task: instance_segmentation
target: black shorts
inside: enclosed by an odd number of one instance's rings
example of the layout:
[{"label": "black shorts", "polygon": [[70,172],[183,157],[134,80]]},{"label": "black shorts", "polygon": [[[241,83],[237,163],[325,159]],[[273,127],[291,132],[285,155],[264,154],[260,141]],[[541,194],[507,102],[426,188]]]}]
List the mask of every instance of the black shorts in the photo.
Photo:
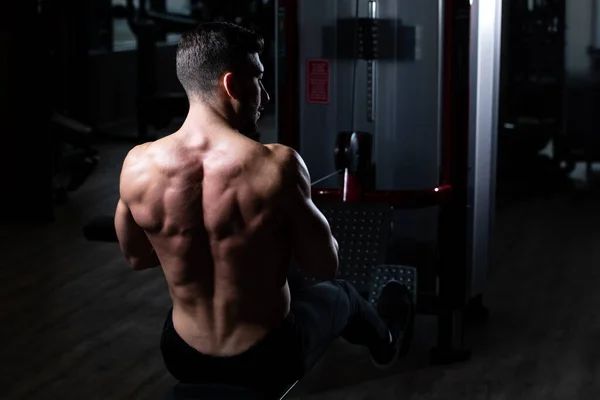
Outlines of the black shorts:
[{"label": "black shorts", "polygon": [[373,351],[378,351],[389,346],[389,331],[372,306],[346,281],[338,280],[307,287],[292,295],[291,311],[279,326],[271,331],[267,336],[244,353],[229,357],[219,357],[202,354],[187,344],[175,331],[172,320],[172,310],[168,313],[161,338],[161,351],[167,368],[172,375],[182,383],[197,384],[223,384],[265,389],[293,383],[310,371],[331,343],[340,336],[352,343],[366,346]]}]

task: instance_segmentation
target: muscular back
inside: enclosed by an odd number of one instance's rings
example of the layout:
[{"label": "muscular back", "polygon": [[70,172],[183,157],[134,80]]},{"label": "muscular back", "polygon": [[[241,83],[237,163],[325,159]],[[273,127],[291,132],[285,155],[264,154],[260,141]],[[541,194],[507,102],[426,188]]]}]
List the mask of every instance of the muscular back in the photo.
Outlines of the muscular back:
[{"label": "muscular back", "polygon": [[286,214],[283,209],[285,193],[283,161],[281,147],[266,147],[236,134],[225,133],[214,139],[203,138],[193,141],[183,135],[175,134],[159,141],[138,147],[129,154],[125,162],[121,178],[121,197],[127,204],[135,221],[145,232],[157,255],[167,280],[174,307],[173,316],[175,328],[185,341],[203,353],[217,355],[233,355],[244,351],[259,340],[285,317],[289,309],[289,292],[286,277],[291,251],[291,238],[287,231]]}]

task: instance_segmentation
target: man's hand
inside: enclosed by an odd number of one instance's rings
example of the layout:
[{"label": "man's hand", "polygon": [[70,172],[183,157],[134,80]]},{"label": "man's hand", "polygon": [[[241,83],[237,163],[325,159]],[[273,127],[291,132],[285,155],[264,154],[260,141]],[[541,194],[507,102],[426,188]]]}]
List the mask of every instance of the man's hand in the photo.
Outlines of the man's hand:
[{"label": "man's hand", "polygon": [[121,250],[127,260],[134,270],[143,270],[159,266],[160,262],[153,247],[142,228],[138,226],[133,217],[130,210],[123,200],[119,200],[115,215],[115,228]]}]

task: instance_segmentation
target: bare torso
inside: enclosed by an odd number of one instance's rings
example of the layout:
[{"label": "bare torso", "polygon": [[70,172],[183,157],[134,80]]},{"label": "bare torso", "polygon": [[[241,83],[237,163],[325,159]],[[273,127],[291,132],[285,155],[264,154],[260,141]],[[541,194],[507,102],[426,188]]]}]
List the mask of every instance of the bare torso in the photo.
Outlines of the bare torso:
[{"label": "bare torso", "polygon": [[129,204],[134,219],[145,231],[159,258],[168,283],[173,305],[173,322],[178,334],[190,345],[204,354],[227,356],[242,353],[261,339],[288,315],[290,298],[286,277],[291,253],[291,243],[286,231],[286,220],[281,210],[283,173],[277,146],[263,146],[231,131],[209,138],[199,137],[193,140],[179,133],[140,147],[141,159],[134,172],[136,177],[130,184],[143,188],[137,203]]}]

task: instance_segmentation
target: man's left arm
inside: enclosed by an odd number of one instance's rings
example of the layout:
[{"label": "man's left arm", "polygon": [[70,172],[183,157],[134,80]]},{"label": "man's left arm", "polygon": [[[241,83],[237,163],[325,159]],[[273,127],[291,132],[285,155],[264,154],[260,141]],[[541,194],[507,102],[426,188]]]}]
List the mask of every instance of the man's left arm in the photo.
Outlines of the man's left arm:
[{"label": "man's left arm", "polygon": [[136,223],[128,206],[123,200],[119,200],[115,215],[115,228],[121,250],[128,262],[135,271],[143,270],[159,266],[160,262],[153,247],[142,228]]}]

